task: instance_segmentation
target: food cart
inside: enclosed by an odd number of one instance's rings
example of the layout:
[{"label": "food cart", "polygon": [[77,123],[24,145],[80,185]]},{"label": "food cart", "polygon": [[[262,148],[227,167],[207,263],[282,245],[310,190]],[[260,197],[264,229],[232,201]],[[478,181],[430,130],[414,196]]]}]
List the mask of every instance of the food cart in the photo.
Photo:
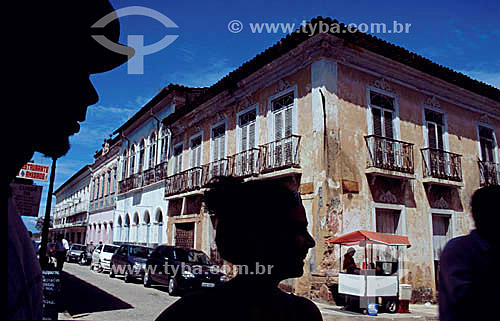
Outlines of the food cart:
[{"label": "food cart", "polygon": [[[339,244],[340,263],[339,268],[339,281],[338,293],[344,295],[349,302],[357,301],[362,310],[367,311],[368,303],[375,303],[387,312],[394,313],[398,311],[398,307],[400,300],[399,267],[399,247],[405,247],[407,248],[411,246],[407,236],[403,236],[391,234],[374,232],[362,230],[358,230],[338,237],[327,242],[334,244]],[[361,265],[359,270],[354,273],[349,274],[342,270],[342,246],[360,247],[364,253],[364,260]],[[381,246],[390,247],[395,247],[396,261],[390,262],[381,261],[376,258],[374,263],[374,246],[380,248]],[[371,244],[371,255],[368,255],[368,248]],[[406,293],[404,300],[409,300]]]}]

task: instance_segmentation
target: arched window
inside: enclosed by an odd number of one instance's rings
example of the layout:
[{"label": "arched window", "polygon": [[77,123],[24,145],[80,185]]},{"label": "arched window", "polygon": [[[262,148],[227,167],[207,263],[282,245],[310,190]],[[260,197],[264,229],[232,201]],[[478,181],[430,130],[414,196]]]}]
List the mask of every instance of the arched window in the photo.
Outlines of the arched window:
[{"label": "arched window", "polygon": [[166,126],[164,125],[162,128],[161,132],[160,149],[160,162],[164,162],[168,160],[168,131]]},{"label": "arched window", "polygon": [[142,139],[139,146],[139,158],[138,171],[139,173],[143,171],[145,158],[145,141],[146,140]]},{"label": "arched window", "polygon": [[122,240],[122,219],[120,215],[118,218],[116,232],[116,240],[119,242],[123,241]]},{"label": "arched window", "polygon": [[150,137],[149,158],[149,168],[151,168],[155,167],[156,163],[156,148],[157,144],[156,140],[156,136],[155,132],[153,132]]},{"label": "arched window", "polygon": [[125,219],[124,230],[124,240],[125,242],[129,242],[130,238],[130,218],[129,214],[127,214]]},{"label": "arched window", "polygon": [[150,242],[150,236],[151,230],[150,232],[151,224],[150,215],[148,211],[146,211],[143,218],[143,223],[145,228],[145,232],[144,239],[145,243],[149,244]]},{"label": "arched window", "polygon": [[130,170],[129,175],[133,175],[135,172],[135,156],[136,152],[135,149],[135,145],[132,145],[130,152],[130,157],[129,155],[130,161]]},{"label": "arched window", "polygon": [[163,219],[163,215],[161,210],[158,210],[156,214],[156,222],[158,223],[157,238],[158,244],[161,244],[163,241]]},{"label": "arched window", "polygon": [[122,167],[122,180],[123,180],[128,177],[128,159],[127,150],[125,149],[123,154]]},{"label": "arched window", "polygon": [[139,217],[138,213],[135,213],[134,216],[134,221],[133,219],[134,227],[133,225],[134,232],[133,230],[134,241],[137,242],[139,241]]}]

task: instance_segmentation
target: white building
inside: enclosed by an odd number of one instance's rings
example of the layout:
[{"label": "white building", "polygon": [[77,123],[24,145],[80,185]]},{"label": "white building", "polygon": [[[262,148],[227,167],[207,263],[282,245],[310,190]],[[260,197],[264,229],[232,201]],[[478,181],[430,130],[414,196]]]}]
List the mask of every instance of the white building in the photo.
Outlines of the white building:
[{"label": "white building", "polygon": [[121,147],[118,158],[120,166],[116,204],[113,223],[114,228],[113,243],[118,244],[127,242],[151,246],[167,242],[166,234],[168,202],[165,198],[165,179],[169,173],[169,164],[168,160],[170,148],[169,131],[161,125],[161,120],[165,118],[175,110],[184,104],[202,90],[173,85],[164,88],[164,89],[115,132],[120,135]]},{"label": "white building", "polygon": [[50,230],[50,238],[54,238],[62,234],[67,240],[73,243],[82,244],[85,242],[90,198],[90,184],[91,174],[89,165],[86,165],[76,173],[59,187],[54,193],[56,200],[53,217],[54,222],[53,226]]}]

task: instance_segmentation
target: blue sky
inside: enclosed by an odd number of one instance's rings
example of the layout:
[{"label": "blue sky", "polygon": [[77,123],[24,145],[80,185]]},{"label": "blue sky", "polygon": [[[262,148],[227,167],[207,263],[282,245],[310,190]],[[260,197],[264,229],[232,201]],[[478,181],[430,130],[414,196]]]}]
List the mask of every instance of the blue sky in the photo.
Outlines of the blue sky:
[{"label": "blue sky", "polygon": [[[89,107],[86,120],[78,134],[71,138],[72,150],[57,162],[55,189],[86,164],[93,162],[94,152],[101,148],[104,139],[122,124],[170,82],[190,86],[209,86],[284,37],[285,33],[252,33],[249,23],[295,23],[297,27],[303,20],[307,21],[317,16],[330,17],[346,24],[386,23],[389,29],[394,21],[411,24],[410,33],[374,34],[378,37],[428,58],[438,63],[500,88],[500,2],[495,0],[457,1],[347,1],[324,0],[314,1],[252,1],[214,2],[111,0],[115,9],[138,6],[154,9],[171,19],[179,28],[168,28],[152,18],[141,16],[121,17],[121,42],[126,44],[128,35],[144,35],[144,45],[154,44],[168,34],[179,36],[174,42],[162,50],[144,57],[144,73],[140,75],[127,74],[126,64],[110,72],[92,76],[92,80],[101,98],[96,105]],[[238,19],[244,25],[240,33],[229,33],[228,22]],[[48,184],[44,184],[40,216],[44,213]],[[50,164],[50,160],[35,153],[34,160],[39,163]],[[34,230],[33,218],[23,218],[29,230]]]}]

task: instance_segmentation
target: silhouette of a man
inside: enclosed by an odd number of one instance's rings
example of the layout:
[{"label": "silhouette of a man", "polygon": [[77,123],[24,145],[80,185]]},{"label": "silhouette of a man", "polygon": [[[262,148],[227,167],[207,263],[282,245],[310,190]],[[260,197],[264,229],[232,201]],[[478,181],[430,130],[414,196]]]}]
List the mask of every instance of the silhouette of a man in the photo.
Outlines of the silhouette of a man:
[{"label": "silhouette of a man", "polygon": [[321,313],[315,304],[305,298],[286,293],[278,289],[278,284],[283,280],[302,276],[304,263],[308,250],[316,245],[307,228],[308,224],[304,207],[299,195],[280,182],[272,181],[257,181],[243,183],[239,180],[229,177],[220,177],[212,184],[210,190],[206,192],[204,201],[210,213],[214,214],[217,223],[216,230],[216,245],[223,259],[239,267],[236,277],[217,288],[186,295],[162,312],[156,321],[195,320],[306,320],[311,321],[322,320]]},{"label": "silhouette of a man", "polygon": [[476,228],[470,234],[452,239],[447,243],[440,256],[439,287],[439,317],[441,321],[476,320],[490,320],[498,301],[497,289],[492,281],[499,278],[493,265],[493,260],[497,261],[499,252],[498,241],[499,214],[498,207],[500,196],[500,186],[488,186],[476,190],[472,197],[471,203],[472,215]]},{"label": "silhouette of a man", "polygon": [[8,319],[42,319],[42,287],[40,267],[26,229],[11,199],[10,184],[22,166],[31,159],[35,151],[56,159],[69,151],[69,137],[79,131],[79,122],[85,121],[87,107],[98,102],[98,95],[89,78],[91,74],[108,71],[126,62],[134,53],[130,47],[125,55],[113,52],[103,47],[94,40],[90,35],[103,35],[116,44],[119,37],[119,23],[116,18],[104,28],[97,30],[90,28],[94,23],[114,10],[107,0],[69,1],[55,1],[16,3],[6,11],[17,19],[12,19],[7,33],[10,37],[6,51],[10,55],[2,61],[8,73],[6,75],[8,90],[4,90],[5,96],[15,99],[15,104],[4,108],[10,112],[3,115],[2,119],[7,128],[4,160],[7,168],[8,218]]}]

